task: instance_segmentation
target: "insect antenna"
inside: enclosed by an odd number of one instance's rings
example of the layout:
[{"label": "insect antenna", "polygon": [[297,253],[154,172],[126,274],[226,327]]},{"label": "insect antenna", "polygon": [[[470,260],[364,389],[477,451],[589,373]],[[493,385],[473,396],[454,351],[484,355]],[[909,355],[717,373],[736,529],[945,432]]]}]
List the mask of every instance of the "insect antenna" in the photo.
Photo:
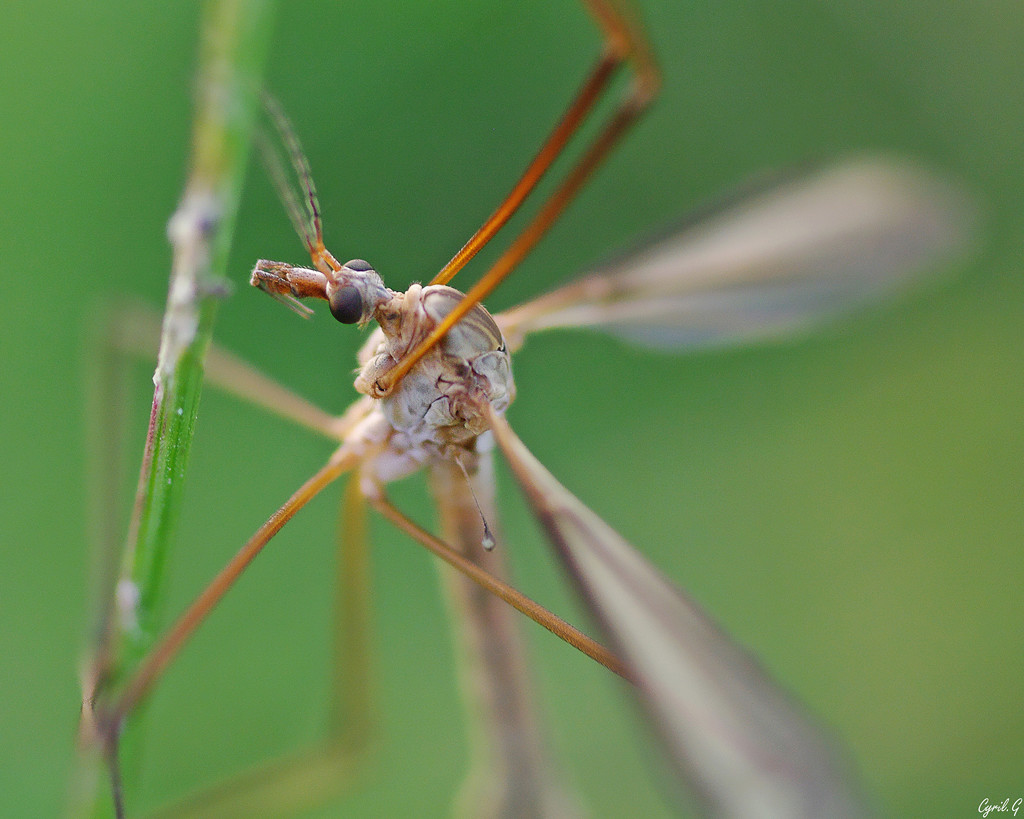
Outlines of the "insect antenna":
[{"label": "insect antenna", "polygon": [[311,169],[295,131],[281,106],[275,98],[264,90],[262,98],[265,113],[287,155],[303,195],[301,201],[294,188],[282,158],[274,146],[274,142],[264,129],[257,133],[257,143],[265,166],[293,226],[309,252],[316,267],[325,273],[339,270],[341,266],[324,245],[320,209]]}]

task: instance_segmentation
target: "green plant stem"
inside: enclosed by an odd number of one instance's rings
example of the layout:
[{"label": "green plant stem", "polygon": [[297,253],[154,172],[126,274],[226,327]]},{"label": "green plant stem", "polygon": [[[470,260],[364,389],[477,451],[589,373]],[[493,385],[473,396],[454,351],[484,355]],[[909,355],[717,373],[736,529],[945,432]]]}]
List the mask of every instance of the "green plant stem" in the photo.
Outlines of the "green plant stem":
[{"label": "green plant stem", "polygon": [[[72,787],[72,810],[75,815],[101,817],[115,814],[109,789],[104,787],[106,759],[123,727],[102,725],[103,702],[127,680],[155,642],[171,538],[179,513],[203,376],[203,360],[211,338],[219,297],[227,292],[226,263],[258,105],[257,93],[271,29],[273,0],[211,0],[203,11],[190,171],[182,198],[168,228],[174,257],[161,338],[151,417],[137,491],[119,577],[111,600],[106,603],[91,669],[86,671],[85,700],[94,702],[96,710],[83,708],[82,764]],[[141,739],[136,718],[120,739],[124,758],[133,759]],[[130,799],[133,766],[130,762],[125,773]]]}]

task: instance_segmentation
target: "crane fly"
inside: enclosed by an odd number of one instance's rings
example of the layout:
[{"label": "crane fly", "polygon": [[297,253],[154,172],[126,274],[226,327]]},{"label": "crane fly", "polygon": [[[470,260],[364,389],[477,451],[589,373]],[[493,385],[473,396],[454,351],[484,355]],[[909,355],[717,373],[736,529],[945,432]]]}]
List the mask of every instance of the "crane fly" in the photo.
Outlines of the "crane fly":
[{"label": "crane fly", "polygon": [[[307,161],[285,116],[269,96],[265,109],[287,160],[265,138],[263,154],[293,224],[311,256],[312,267],[260,259],[250,283],[303,315],[311,312],[304,300],[324,300],[339,323],[376,326],[359,352],[355,388],[362,395],[338,418],[292,396],[220,350],[210,351],[208,378],[334,440],[338,448],[256,533],[182,615],[117,692],[103,701],[86,692],[95,736],[115,749],[122,725],[198,626],[270,539],[314,496],[345,473],[352,476],[345,494],[347,540],[340,560],[346,591],[339,616],[342,663],[335,674],[349,698],[335,703],[332,733],[319,752],[283,762],[247,780],[260,797],[245,796],[240,785],[175,810],[242,812],[238,804],[301,806],[318,799],[328,774],[342,771],[365,742],[365,590],[359,587],[365,553],[363,516],[369,506],[455,569],[447,578],[469,662],[471,698],[480,720],[478,766],[462,797],[472,815],[564,815],[574,809],[545,756],[521,645],[509,614],[515,608],[628,681],[660,741],[667,765],[709,813],[739,816],[850,816],[866,812],[858,788],[829,738],[682,590],[571,493],[532,455],[505,418],[515,393],[510,356],[532,335],[548,328],[589,327],[647,346],[683,349],[747,341],[796,331],[895,289],[957,248],[964,216],[957,196],[940,182],[911,166],[886,159],[857,158],[784,179],[525,305],[492,316],[482,303],[543,237],[592,174],[655,97],[660,78],[642,31],[616,2],[585,1],[605,40],[600,56],[565,113],[511,192],[482,226],[429,283],[392,291],[371,264],[358,258],[342,263],[324,245],[320,208]],[[492,451],[499,450],[603,638],[600,643],[554,615],[503,581],[504,544],[496,548]],[[524,229],[476,284],[463,293],[447,284],[510,219],[591,114],[623,66],[633,73],[625,95]],[[441,532],[436,536],[403,513],[387,496],[387,484],[425,470],[439,509]]]}]

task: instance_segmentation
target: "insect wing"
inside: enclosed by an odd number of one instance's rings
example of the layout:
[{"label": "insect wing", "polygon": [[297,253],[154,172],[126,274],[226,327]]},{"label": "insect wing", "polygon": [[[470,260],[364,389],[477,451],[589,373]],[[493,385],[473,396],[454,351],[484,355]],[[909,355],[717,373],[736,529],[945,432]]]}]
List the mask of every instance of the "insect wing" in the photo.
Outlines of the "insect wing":
[{"label": "insect wing", "polygon": [[590,326],[647,346],[672,348],[716,346],[795,332],[899,288],[965,245],[970,219],[963,197],[933,176],[909,165],[881,159],[854,159],[774,187],[639,250],[619,262],[499,316],[499,323],[514,347],[529,332],[555,327]]},{"label": "insect wing", "polygon": [[492,414],[494,434],[517,480],[570,575],[610,643],[630,670],[647,714],[664,743],[673,766],[688,780],[713,815],[734,816],[840,817],[862,815],[866,812],[837,751],[797,704],[768,677],[753,658],[733,642],[716,624],[623,538],[563,487],[527,449],[502,418]]}]

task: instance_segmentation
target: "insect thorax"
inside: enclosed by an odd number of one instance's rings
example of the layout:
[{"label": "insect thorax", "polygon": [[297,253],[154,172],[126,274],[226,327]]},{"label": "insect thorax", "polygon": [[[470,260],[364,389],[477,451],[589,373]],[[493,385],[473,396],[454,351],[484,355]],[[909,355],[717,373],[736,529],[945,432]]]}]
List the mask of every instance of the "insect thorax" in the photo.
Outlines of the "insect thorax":
[{"label": "insect thorax", "polygon": [[[487,405],[502,413],[514,397],[510,358],[505,341],[493,318],[482,305],[476,305],[448,333],[440,343],[417,363],[388,396],[380,400],[380,408],[406,447],[427,449],[426,456],[440,454],[450,447],[470,447],[477,436],[488,428],[485,409]],[[369,338],[358,356],[362,367],[354,385],[360,392],[369,393],[369,387],[421,341],[455,306],[464,296],[461,292],[443,285],[422,286],[415,284],[407,292],[395,294],[391,301],[379,308],[376,317],[381,328]]]}]

